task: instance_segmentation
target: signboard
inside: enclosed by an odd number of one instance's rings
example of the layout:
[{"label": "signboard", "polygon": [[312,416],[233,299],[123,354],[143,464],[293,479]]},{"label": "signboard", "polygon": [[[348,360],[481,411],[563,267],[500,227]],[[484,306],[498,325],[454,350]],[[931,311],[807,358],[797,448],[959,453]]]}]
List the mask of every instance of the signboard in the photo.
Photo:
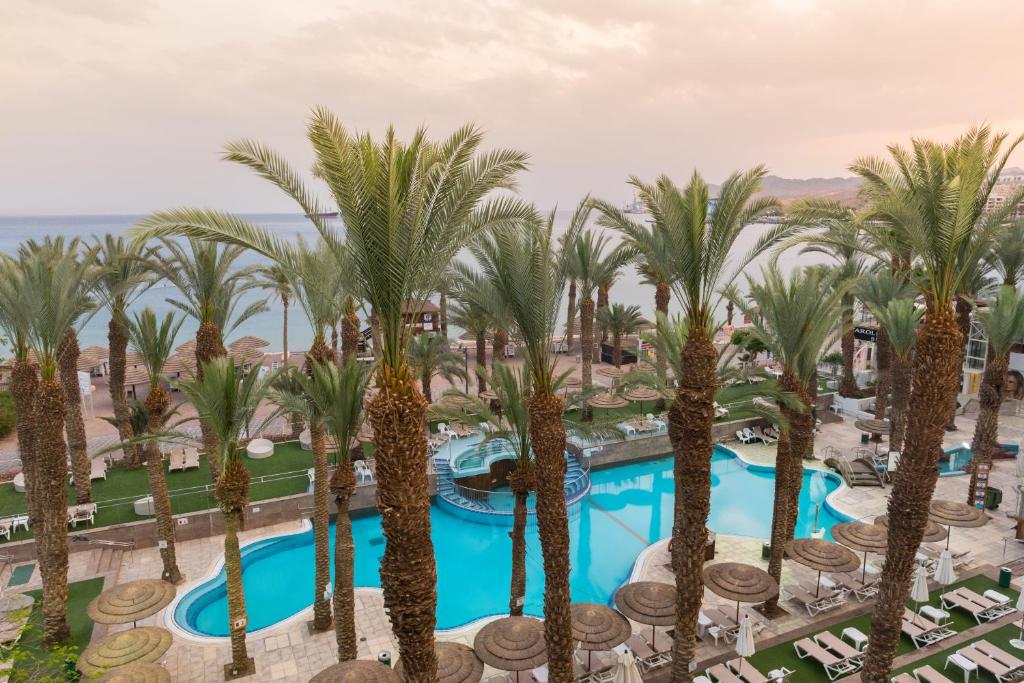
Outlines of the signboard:
[{"label": "signboard", "polygon": [[877,342],[878,329],[874,327],[864,326],[858,326],[853,329],[855,339],[874,343]]},{"label": "signboard", "polygon": [[92,385],[89,373],[78,371],[77,375],[80,393],[83,397],[91,395],[92,391]]},{"label": "signboard", "polygon": [[248,621],[246,616],[241,618],[237,619],[233,622],[233,626],[234,630],[244,630],[247,626]]},{"label": "signboard", "polygon": [[984,505],[987,491],[987,485],[991,465],[987,464],[978,464],[974,466],[977,468],[977,481],[975,491],[975,496],[974,505],[979,510],[984,509]]}]

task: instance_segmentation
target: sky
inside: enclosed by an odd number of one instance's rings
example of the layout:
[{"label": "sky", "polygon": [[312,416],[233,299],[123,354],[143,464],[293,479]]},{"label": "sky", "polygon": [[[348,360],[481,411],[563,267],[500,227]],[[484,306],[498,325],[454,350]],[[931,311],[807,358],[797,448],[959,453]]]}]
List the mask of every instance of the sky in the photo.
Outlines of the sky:
[{"label": "sky", "polygon": [[1014,0],[445,0],[399,2],[386,0],[2,0],[0,15],[0,214],[139,213],[183,205],[253,212],[294,211],[292,204],[246,170],[219,159],[224,142],[251,137],[275,148],[304,170],[311,161],[303,131],[311,106],[329,106],[350,129],[380,134],[390,122],[406,137],[421,124],[438,137],[469,121],[485,129],[487,146],[515,147],[530,154],[530,170],[520,178],[520,192],[542,208],[574,206],[587,191],[618,203],[631,197],[624,180],[632,173],[647,179],[664,172],[682,182],[695,168],[715,182],[733,170],[761,163],[784,177],[840,176],[856,156],[884,153],[885,145],[919,135],[947,139],[978,122],[1017,134],[1024,132],[1024,89],[1021,85],[1019,45],[1024,3]]}]

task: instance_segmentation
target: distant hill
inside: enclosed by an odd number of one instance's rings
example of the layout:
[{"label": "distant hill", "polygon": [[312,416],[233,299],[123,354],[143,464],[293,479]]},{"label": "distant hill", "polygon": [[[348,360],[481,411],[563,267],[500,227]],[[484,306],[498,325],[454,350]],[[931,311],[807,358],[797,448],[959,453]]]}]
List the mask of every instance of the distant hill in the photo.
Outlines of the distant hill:
[{"label": "distant hill", "polygon": [[814,178],[804,179],[797,179],[785,178],[771,175],[766,177],[763,183],[763,194],[775,196],[785,205],[802,198],[811,197],[825,198],[852,205],[860,204],[858,193],[860,179],[855,177]]}]

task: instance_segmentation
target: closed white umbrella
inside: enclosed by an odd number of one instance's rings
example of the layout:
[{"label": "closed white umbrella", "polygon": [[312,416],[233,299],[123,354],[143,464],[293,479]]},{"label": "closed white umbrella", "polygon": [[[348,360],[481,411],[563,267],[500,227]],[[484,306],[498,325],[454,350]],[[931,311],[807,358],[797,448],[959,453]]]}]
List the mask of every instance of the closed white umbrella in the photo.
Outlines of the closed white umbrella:
[{"label": "closed white umbrella", "polygon": [[948,549],[944,549],[941,554],[935,574],[935,580],[941,585],[946,586],[951,584],[957,580],[957,576],[954,570],[952,556]]},{"label": "closed white umbrella", "polygon": [[919,566],[916,572],[911,594],[911,599],[916,603],[915,608],[915,620],[921,603],[925,603],[929,601],[930,597],[927,578],[927,571],[923,566]]},{"label": "closed white umbrella", "polygon": [[1024,591],[1021,591],[1015,605],[1015,609],[1022,614],[1022,620],[1019,622],[1021,629],[1019,638],[1011,640],[1009,644],[1018,649],[1024,649]]},{"label": "closed white umbrella", "polygon": [[742,667],[744,663],[744,659],[753,655],[756,651],[752,624],[749,615],[745,614],[741,621],[735,645],[735,651],[740,658],[738,676],[743,677]]},{"label": "closed white umbrella", "polygon": [[627,651],[619,656],[618,661],[616,665],[613,683],[644,683],[632,652]]}]

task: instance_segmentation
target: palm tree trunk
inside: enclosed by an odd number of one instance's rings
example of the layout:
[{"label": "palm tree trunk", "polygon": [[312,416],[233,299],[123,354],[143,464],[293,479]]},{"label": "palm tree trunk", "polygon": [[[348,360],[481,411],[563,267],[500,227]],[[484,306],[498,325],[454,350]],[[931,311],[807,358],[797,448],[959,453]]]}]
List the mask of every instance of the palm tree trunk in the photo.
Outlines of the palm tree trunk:
[{"label": "palm tree trunk", "polygon": [[[123,306],[114,309],[108,326],[109,362],[109,387],[114,415],[120,441],[125,443],[131,440],[134,435],[130,420],[130,412],[125,391],[124,380],[126,368],[127,335],[122,322],[124,314]],[[140,448],[136,445],[123,447],[124,457],[122,464],[130,468],[138,467],[141,461]]]},{"label": "palm tree trunk", "polygon": [[511,616],[522,616],[526,589],[526,531],[528,515],[527,502],[529,493],[534,485],[531,465],[524,466],[518,462],[516,468],[509,476],[509,483],[515,498],[513,512],[511,578],[509,608]]},{"label": "palm tree trunk", "polygon": [[950,403],[957,390],[962,337],[952,311],[947,308],[926,313],[919,329],[914,359],[912,388],[906,440],[888,503],[889,524],[888,545],[870,630],[870,637],[862,677],[864,683],[887,683],[901,635],[901,620],[916,563],[915,557],[926,527],[930,503],[938,476],[937,455],[940,451]]},{"label": "palm tree trunk", "polygon": [[734,315],[734,304],[732,300],[728,300],[726,304],[726,323],[729,327],[733,325]]},{"label": "palm tree trunk", "polygon": [[534,450],[537,484],[537,522],[541,545],[545,580],[544,599],[544,629],[548,656],[549,680],[553,683],[569,683],[574,680],[573,665],[573,644],[571,626],[569,574],[569,543],[568,516],[563,487],[566,468],[565,455],[565,430],[563,422],[563,402],[558,396],[548,393],[537,387],[537,392],[529,401],[530,435]]},{"label": "palm tree trunk", "polygon": [[360,335],[358,318],[353,304],[349,301],[346,312],[341,321],[342,351],[341,359],[344,364],[350,360],[355,359],[358,353],[359,335]]},{"label": "palm tree trunk", "polygon": [[327,436],[320,419],[313,419],[310,425],[311,450],[313,457],[314,470],[313,493],[313,529],[315,560],[313,613],[312,630],[317,631],[325,631],[332,626],[331,604],[324,595],[330,578],[329,519],[329,509]]},{"label": "palm tree trunk", "polygon": [[[786,492],[791,488],[790,483],[792,465],[794,460],[791,443],[792,429],[787,425],[778,438],[774,480],[775,490],[770,538],[771,552],[767,571],[777,583],[781,582],[782,565],[784,556],[784,547],[787,540],[787,521],[791,515],[786,506],[790,499]],[[774,596],[764,603],[764,612],[769,615],[779,614],[780,610],[778,606],[779,596]]]},{"label": "palm tree trunk", "polygon": [[978,465],[991,465],[993,449],[997,446],[999,414],[1003,398],[1003,383],[1008,370],[1009,354],[1005,354],[988,359],[979,394],[980,409],[971,446],[972,458],[971,475],[967,500],[968,505],[975,505]]},{"label": "palm tree trunk", "polygon": [[575,315],[577,304],[577,285],[575,280],[571,280],[568,289],[568,297],[566,321],[566,332],[565,337],[566,353],[570,355],[573,351],[574,336],[573,329],[575,321]]},{"label": "palm tree trunk", "polygon": [[[158,443],[150,440],[145,447],[149,485],[153,500],[158,540],[163,542],[164,547],[159,550],[163,566],[162,579],[177,585],[183,578],[176,562],[175,534],[172,507],[163,467],[163,460]],[[145,402],[148,415],[148,428],[150,433],[156,433],[161,427],[161,419],[171,400],[163,387],[158,384],[151,388]]]},{"label": "palm tree trunk", "polygon": [[59,376],[65,392],[65,411],[64,420],[73,472],[76,504],[92,503],[91,491],[91,472],[85,428],[82,412],[81,399],[77,368],[80,351],[77,336],[73,329],[67,328],[58,347]]},{"label": "palm tree trunk", "polygon": [[621,334],[617,331],[613,333],[613,349],[612,360],[616,368],[621,368],[622,362],[622,352],[621,343],[622,341]]},{"label": "palm tree trunk", "polygon": [[[659,281],[656,286],[655,295],[655,311],[667,317],[670,300],[670,286],[668,282],[663,281]],[[659,382],[662,386],[667,386],[667,360],[659,353],[656,358],[656,372]],[[666,403],[665,398],[659,398],[656,404],[658,412],[664,411]]]},{"label": "palm tree trunk", "polygon": [[487,384],[480,369],[486,370],[486,331],[482,330],[477,332],[476,337],[476,358],[477,382],[478,394],[487,390]]},{"label": "palm tree trunk", "polygon": [[[214,358],[227,355],[220,331],[212,321],[202,321],[197,329],[195,354],[197,362],[197,378],[202,380],[204,376],[204,365]],[[216,435],[208,428],[204,421],[200,419],[200,426],[204,450],[207,457],[210,469],[212,483],[216,486],[220,477],[222,463],[218,461],[219,445]]]},{"label": "palm tree trunk", "polygon": [[889,450],[901,452],[906,431],[908,404],[912,380],[911,375],[911,368],[909,358],[902,358],[894,353],[892,367],[893,380],[892,403],[892,419],[890,431],[890,439]]},{"label": "palm tree trunk", "polygon": [[289,304],[289,298],[286,294],[282,294],[281,298],[283,311],[282,316],[283,327],[282,330],[282,357],[283,365],[287,366],[289,362],[288,320]]},{"label": "palm tree trunk", "polygon": [[681,352],[681,372],[675,399],[670,406],[668,431],[674,454],[675,499],[672,538],[672,565],[675,569],[677,594],[672,681],[689,683],[694,679],[690,667],[695,655],[697,619],[703,598],[703,561],[707,536],[706,524],[710,510],[711,480],[711,461],[713,449],[714,396],[718,386],[717,369],[718,355],[713,343],[705,334],[696,333],[688,338]]},{"label": "palm tree trunk", "polygon": [[381,359],[381,345],[382,341],[380,323],[379,318],[375,311],[371,311],[370,319],[371,337],[374,351],[374,358],[376,362],[380,363]]},{"label": "palm tree trunk", "polygon": [[492,373],[494,373],[499,363],[504,363],[504,355],[508,340],[508,334],[504,329],[496,328],[493,334],[493,342],[491,363]]},{"label": "palm tree trunk", "polygon": [[36,537],[40,536],[43,516],[44,495],[39,484],[39,453],[36,447],[35,403],[39,384],[39,376],[34,366],[25,359],[17,359],[12,372],[11,385],[16,411],[16,432],[20,459],[24,476],[30,529]]},{"label": "palm tree trunk", "polygon": [[[593,388],[593,372],[592,368],[593,360],[592,349],[594,345],[594,299],[588,295],[580,302],[580,342],[582,351],[581,356],[581,388],[584,394]],[[590,421],[592,417],[592,408],[585,402],[581,409],[582,416],[585,421]]]},{"label": "palm tree trunk", "polygon": [[421,391],[428,404],[433,402],[431,388],[432,374],[429,368],[425,368],[420,372]]},{"label": "palm tree trunk", "polygon": [[841,336],[841,349],[843,361],[843,371],[841,383],[839,389],[839,395],[846,397],[855,397],[859,395],[859,388],[856,381],[854,368],[855,356],[855,339],[853,329],[853,300],[849,297],[844,297],[843,303],[842,320],[843,329],[848,331]]},{"label": "palm tree trunk", "polygon": [[439,319],[440,331],[443,337],[446,339],[448,338],[448,326],[447,303],[447,293],[442,289],[439,293]]},{"label": "palm tree trunk", "polygon": [[[601,310],[608,308],[609,302],[609,289],[600,285],[597,289],[597,303],[595,311],[595,318]],[[601,358],[602,346],[607,340],[608,332],[606,327],[602,324],[601,329],[601,337],[600,342],[593,351],[594,357],[594,362],[601,363]]]},{"label": "palm tree trunk", "polygon": [[225,523],[224,557],[232,662],[225,666],[225,678],[233,678],[248,675],[255,672],[255,661],[248,656],[246,641],[246,627],[235,628],[235,623],[247,623],[247,619],[239,539],[238,534],[241,527],[244,509],[249,499],[250,476],[244,465],[236,460],[225,462],[223,474],[218,481],[216,492]]},{"label": "palm tree trunk", "polygon": [[63,428],[64,424],[66,393],[58,380],[54,378],[40,380],[37,394],[34,421],[36,427],[35,444],[38,456],[38,487],[42,495],[42,533],[36,537],[43,591],[43,636],[47,645],[66,642],[70,634],[67,621],[68,575],[67,514],[67,474],[66,447]]},{"label": "palm tree trunk", "polygon": [[412,683],[433,683],[437,676],[437,663],[434,648],[434,630],[436,622],[436,566],[430,532],[431,528],[426,459],[428,451],[425,431],[427,402],[417,388],[410,367],[404,363],[397,368],[381,365],[377,372],[378,392],[368,401],[367,415],[374,432],[378,487],[378,507],[381,513],[383,531],[387,541],[380,570],[385,609],[389,613],[393,632],[398,642],[406,679]]},{"label": "palm tree trunk", "polygon": [[875,390],[875,400],[874,415],[876,419],[886,419],[892,382],[891,371],[891,362],[892,351],[888,336],[883,327],[879,327],[876,344],[877,376]]},{"label": "palm tree trunk", "polygon": [[956,298],[955,308],[956,322],[962,337],[959,361],[959,376],[957,380],[957,390],[953,395],[950,402],[949,415],[946,427],[947,431],[955,431],[957,427],[955,422],[956,412],[958,407],[957,400],[962,385],[963,375],[963,366],[966,358],[967,346],[969,341],[972,306],[970,300],[964,296]]},{"label": "palm tree trunk", "polygon": [[335,578],[333,598],[335,629],[339,662],[357,659],[357,640],[355,622],[354,579],[354,562],[355,548],[349,511],[349,501],[356,484],[353,471],[346,460],[345,465],[337,467],[331,481],[331,492],[335,497],[337,512],[335,524],[335,547],[334,558]]}]

